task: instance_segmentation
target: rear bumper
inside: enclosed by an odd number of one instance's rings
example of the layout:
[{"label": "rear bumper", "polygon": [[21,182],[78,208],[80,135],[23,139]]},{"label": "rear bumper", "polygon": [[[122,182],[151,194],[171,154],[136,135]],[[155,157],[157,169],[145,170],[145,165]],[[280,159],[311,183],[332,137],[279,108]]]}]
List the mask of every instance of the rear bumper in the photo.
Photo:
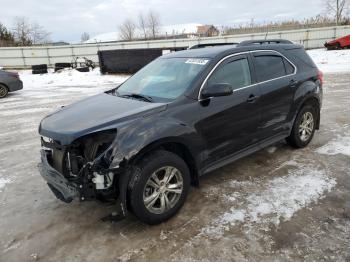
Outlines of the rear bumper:
[{"label": "rear bumper", "polygon": [[69,181],[61,174],[51,167],[48,161],[47,157],[47,153],[43,148],[41,151],[41,163],[37,164],[41,175],[47,183],[49,187],[54,194],[58,199],[63,201],[69,203],[75,198],[79,197],[79,192],[77,189],[77,185]]},{"label": "rear bumper", "polygon": [[17,79],[16,80],[9,82],[8,85],[9,92],[11,92],[23,89],[23,82],[21,80]]}]

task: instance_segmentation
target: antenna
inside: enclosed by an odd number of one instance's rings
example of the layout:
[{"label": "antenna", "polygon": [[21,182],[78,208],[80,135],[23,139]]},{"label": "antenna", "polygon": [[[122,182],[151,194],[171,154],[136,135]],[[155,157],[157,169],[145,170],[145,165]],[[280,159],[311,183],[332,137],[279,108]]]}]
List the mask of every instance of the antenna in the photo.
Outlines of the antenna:
[{"label": "antenna", "polygon": [[265,35],[265,39],[263,40],[266,40],[269,32],[269,28],[267,24],[267,30]]}]

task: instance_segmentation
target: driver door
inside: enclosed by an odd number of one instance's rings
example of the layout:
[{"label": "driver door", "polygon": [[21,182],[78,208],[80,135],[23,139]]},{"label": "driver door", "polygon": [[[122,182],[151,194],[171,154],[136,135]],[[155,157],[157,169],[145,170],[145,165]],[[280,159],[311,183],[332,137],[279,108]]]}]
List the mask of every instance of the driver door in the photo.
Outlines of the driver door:
[{"label": "driver door", "polygon": [[224,158],[228,157],[257,142],[257,132],[259,123],[261,119],[261,114],[259,104],[260,91],[258,86],[253,85],[250,56],[246,55],[239,55],[227,59],[220,64],[211,75],[203,88],[208,85],[223,83],[231,84],[233,92],[230,96],[214,97],[202,100],[199,102],[202,118],[198,125],[199,131],[206,142],[206,164],[214,163]]}]

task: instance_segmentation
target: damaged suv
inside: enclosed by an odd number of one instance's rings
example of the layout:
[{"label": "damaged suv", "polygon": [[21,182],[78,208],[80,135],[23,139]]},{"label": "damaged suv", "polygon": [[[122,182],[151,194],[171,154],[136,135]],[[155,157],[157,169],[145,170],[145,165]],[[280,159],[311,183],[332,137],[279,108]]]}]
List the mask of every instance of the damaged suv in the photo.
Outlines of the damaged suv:
[{"label": "damaged suv", "polygon": [[309,143],[320,124],[320,112],[322,97],[322,74],[301,46],[285,40],[269,40],[265,41],[245,41],[235,46],[231,45],[189,50],[168,54],[153,61],[116,88],[62,108],[44,118],[40,124],[39,131],[42,143],[40,173],[57,198],[68,203],[76,198],[82,201],[94,200],[115,201],[116,210],[111,217],[119,220],[130,211],[143,221],[150,224],[157,224],[173,216],[183,205],[191,185],[198,186],[200,176],[285,138],[292,147],[303,148]]}]

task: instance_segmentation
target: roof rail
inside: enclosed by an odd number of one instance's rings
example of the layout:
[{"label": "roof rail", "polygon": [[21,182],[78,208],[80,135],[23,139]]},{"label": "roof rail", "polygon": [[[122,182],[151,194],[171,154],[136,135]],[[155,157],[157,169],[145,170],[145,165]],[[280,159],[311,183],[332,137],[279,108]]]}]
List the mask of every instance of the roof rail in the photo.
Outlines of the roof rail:
[{"label": "roof rail", "polygon": [[243,41],[237,45],[237,47],[248,46],[255,45],[272,44],[292,44],[294,43],[288,40],[282,39],[268,39],[266,40],[249,40]]},{"label": "roof rail", "polygon": [[236,45],[239,43],[208,43],[204,44],[198,44],[190,47],[187,49],[196,49],[208,47],[220,46],[229,45]]}]

